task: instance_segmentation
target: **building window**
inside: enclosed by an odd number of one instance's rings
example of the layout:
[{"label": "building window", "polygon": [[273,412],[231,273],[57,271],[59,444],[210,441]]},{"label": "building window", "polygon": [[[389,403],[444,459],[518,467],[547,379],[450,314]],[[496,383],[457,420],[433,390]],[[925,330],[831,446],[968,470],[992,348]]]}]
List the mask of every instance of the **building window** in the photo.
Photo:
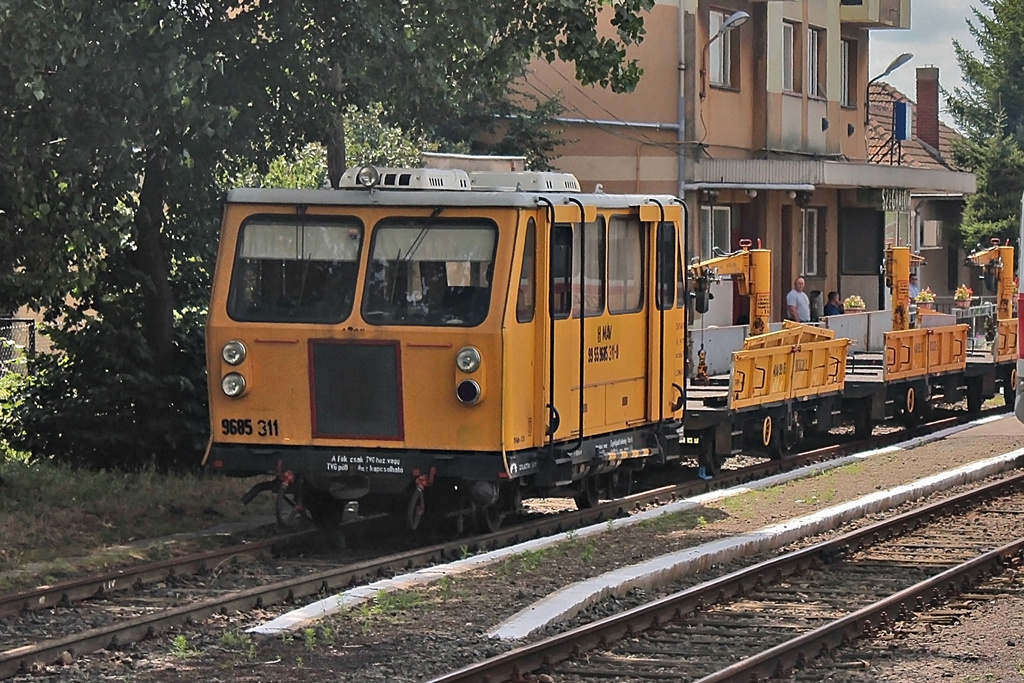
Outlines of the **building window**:
[{"label": "building window", "polygon": [[[710,44],[708,60],[709,84],[721,87],[729,87],[733,86],[732,69],[732,31],[727,31]],[[721,29],[728,17],[725,13],[712,10],[709,14],[709,40],[715,37]]]},{"label": "building window", "polygon": [[799,86],[797,80],[799,71],[796,67],[797,62],[796,27],[793,23],[783,22],[783,57],[782,61],[783,69],[783,90],[789,92],[798,92]]},{"label": "building window", "polygon": [[730,206],[702,206],[701,211],[701,234],[702,238],[700,259],[704,260],[731,252],[731,232],[732,212]]},{"label": "building window", "polygon": [[825,33],[823,29],[809,28],[807,32],[807,43],[806,47],[807,59],[807,86],[806,91],[809,96],[816,97],[825,97],[824,86],[825,81],[824,72],[826,60],[824,51],[826,46]]},{"label": "building window", "polygon": [[840,105],[846,107],[856,107],[856,102],[855,96],[856,88],[857,45],[855,41],[842,39],[840,50]]},{"label": "building window", "polygon": [[820,256],[820,237],[819,210],[815,208],[803,208],[801,212],[801,273],[806,276],[824,276]]}]

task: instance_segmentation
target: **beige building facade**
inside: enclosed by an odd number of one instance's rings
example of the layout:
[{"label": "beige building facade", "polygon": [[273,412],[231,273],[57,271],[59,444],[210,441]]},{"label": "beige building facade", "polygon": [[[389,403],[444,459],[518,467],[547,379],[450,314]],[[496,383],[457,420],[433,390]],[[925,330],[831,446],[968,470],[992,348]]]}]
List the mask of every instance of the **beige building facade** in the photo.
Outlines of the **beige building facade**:
[{"label": "beige building facade", "polygon": [[[703,259],[736,250],[740,239],[750,239],[772,250],[773,318],[782,319],[785,296],[796,276],[804,276],[808,291],[822,292],[815,304],[822,307],[826,291],[861,295],[871,308],[884,308],[888,294],[879,273],[887,233],[901,241],[898,225],[912,225],[911,193],[969,194],[975,190],[974,175],[947,169],[917,168],[870,161],[868,131],[869,83],[879,80],[867,71],[871,31],[910,28],[911,0],[659,0],[646,21],[647,37],[630,51],[645,71],[636,92],[621,95],[575,83],[572,70],[563,64],[536,63],[526,81],[540,96],[562,95],[566,143],[555,166],[577,175],[586,191],[600,184],[606,192],[673,193],[684,198],[690,211],[689,257]],[[715,287],[716,303],[698,324],[732,324],[746,308],[726,281]]]}]

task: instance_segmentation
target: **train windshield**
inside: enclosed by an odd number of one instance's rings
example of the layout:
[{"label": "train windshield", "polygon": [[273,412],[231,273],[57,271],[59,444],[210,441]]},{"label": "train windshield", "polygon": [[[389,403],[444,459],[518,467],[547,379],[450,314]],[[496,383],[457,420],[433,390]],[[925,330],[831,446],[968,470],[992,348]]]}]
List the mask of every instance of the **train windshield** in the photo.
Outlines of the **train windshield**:
[{"label": "train windshield", "polygon": [[366,281],[362,315],[366,323],[384,325],[421,325],[476,326],[486,318],[490,300],[492,271],[496,242],[496,226],[489,221],[443,220],[435,216],[427,219],[392,219],[383,221],[375,227],[369,270]]},{"label": "train windshield", "polygon": [[253,217],[242,226],[228,301],[228,315],[238,321],[338,323],[349,317],[353,309],[363,231],[361,225],[352,219],[341,220],[304,216],[286,217]]}]

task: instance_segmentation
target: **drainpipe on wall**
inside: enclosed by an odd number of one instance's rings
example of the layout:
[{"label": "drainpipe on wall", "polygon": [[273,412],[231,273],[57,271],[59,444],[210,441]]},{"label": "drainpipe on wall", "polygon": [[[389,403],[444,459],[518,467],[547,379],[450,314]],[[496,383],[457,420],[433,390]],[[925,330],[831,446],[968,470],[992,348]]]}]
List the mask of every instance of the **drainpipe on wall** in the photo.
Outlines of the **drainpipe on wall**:
[{"label": "drainpipe on wall", "polygon": [[686,105],[685,98],[686,76],[685,25],[685,10],[684,6],[685,0],[677,0],[678,6],[678,75],[677,128],[677,196],[685,201],[684,192],[687,151],[685,144],[686,138]]}]

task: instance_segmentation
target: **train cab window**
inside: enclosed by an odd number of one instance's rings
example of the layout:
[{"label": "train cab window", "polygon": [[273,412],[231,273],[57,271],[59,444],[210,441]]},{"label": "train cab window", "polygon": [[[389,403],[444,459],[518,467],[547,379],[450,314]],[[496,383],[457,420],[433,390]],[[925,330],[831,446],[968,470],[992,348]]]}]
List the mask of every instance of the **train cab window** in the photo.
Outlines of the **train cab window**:
[{"label": "train cab window", "polygon": [[552,229],[551,236],[550,256],[551,278],[551,315],[555,318],[568,318],[571,308],[571,294],[573,266],[573,226],[569,224],[555,224]]},{"label": "train cab window", "polygon": [[[582,308],[586,316],[600,315],[604,311],[605,253],[605,235],[603,218],[585,225],[582,232],[586,243],[584,249],[580,235],[580,224],[556,224],[552,231],[551,256],[553,306],[553,315],[557,318],[579,317]],[[584,258],[586,262],[585,268],[580,266]]]},{"label": "train cab window", "polygon": [[659,222],[657,229],[657,271],[656,275],[657,285],[657,306],[659,310],[671,309],[675,301],[676,277],[675,269],[676,263],[676,234],[674,222]]},{"label": "train cab window", "polygon": [[363,230],[357,221],[304,216],[286,217],[253,217],[244,223],[239,234],[239,245],[233,269],[228,301],[228,315],[237,321],[338,323],[349,317],[353,308]]},{"label": "train cab window", "polygon": [[524,242],[522,266],[519,279],[517,298],[516,317],[518,322],[523,323],[532,322],[535,312],[536,290],[536,226],[534,218],[530,218],[527,225]]},{"label": "train cab window", "polygon": [[644,244],[642,226],[636,217],[617,216],[612,218],[609,227],[608,300],[609,311],[613,314],[635,312],[643,309],[643,262]]},{"label": "train cab window", "polygon": [[369,269],[366,278],[362,314],[367,323],[379,325],[425,325],[474,326],[483,322],[488,313],[497,233],[493,223],[481,220],[448,220],[432,218],[385,219],[374,228]]},{"label": "train cab window", "polygon": [[[597,221],[583,224],[583,240],[577,239],[574,244],[573,255],[572,309],[573,317],[580,317],[581,299],[584,315],[588,317],[602,314],[604,310],[605,296],[605,227],[603,218],[599,217]],[[580,263],[583,258],[586,262],[580,277]],[[573,226],[578,235],[579,224]]]}]

